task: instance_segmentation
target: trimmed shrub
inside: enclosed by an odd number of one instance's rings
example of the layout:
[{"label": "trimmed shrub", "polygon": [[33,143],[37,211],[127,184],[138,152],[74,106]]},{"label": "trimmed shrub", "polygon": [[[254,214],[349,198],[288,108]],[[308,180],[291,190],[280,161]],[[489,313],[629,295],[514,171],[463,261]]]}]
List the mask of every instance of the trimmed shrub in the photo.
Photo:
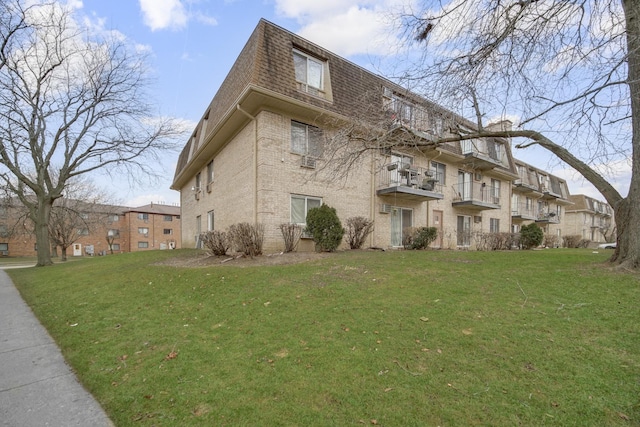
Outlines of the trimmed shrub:
[{"label": "trimmed shrub", "polygon": [[345,232],[338,217],[335,209],[325,204],[317,208],[313,208],[308,211],[306,220],[307,224],[305,231],[311,235],[316,245],[316,251],[332,252],[337,249],[341,242]]},{"label": "trimmed shrub", "polygon": [[552,234],[545,234],[544,237],[544,246],[550,248],[556,248],[560,246],[560,240],[559,236]]},{"label": "trimmed shrub", "polygon": [[568,235],[563,237],[563,246],[567,248],[576,248],[580,247],[580,243],[582,239],[580,235]]},{"label": "trimmed shrub", "polygon": [[240,224],[233,224],[229,229],[228,234],[235,250],[247,256],[254,257],[262,254],[264,239],[264,226],[261,224],[238,223]]},{"label": "trimmed shrub", "polygon": [[347,239],[351,249],[360,249],[368,236],[373,232],[373,221],[367,219],[363,217],[359,216],[357,217],[352,217],[347,219]]},{"label": "trimmed shrub", "polygon": [[474,237],[476,244],[476,249],[480,251],[491,250],[510,250],[519,245],[520,237],[519,233],[509,233],[505,232],[491,233],[477,232]]},{"label": "trimmed shrub", "polygon": [[417,250],[426,249],[430,244],[436,240],[437,236],[437,228],[433,227],[420,227],[416,228],[406,228],[403,232],[403,244],[406,249]]},{"label": "trimmed shrub", "polygon": [[541,228],[535,223],[531,223],[530,225],[522,225],[520,235],[520,243],[524,249],[530,249],[537,246],[541,245],[543,240],[544,234]]},{"label": "trimmed shrub", "polygon": [[204,246],[212,255],[221,256],[226,255],[226,254],[230,247],[230,242],[227,233],[217,230],[212,230],[200,234],[200,239]]},{"label": "trimmed shrub", "polygon": [[289,223],[282,223],[279,227],[284,239],[285,245],[285,253],[293,252],[296,248],[302,234],[303,230],[302,226],[297,224]]}]

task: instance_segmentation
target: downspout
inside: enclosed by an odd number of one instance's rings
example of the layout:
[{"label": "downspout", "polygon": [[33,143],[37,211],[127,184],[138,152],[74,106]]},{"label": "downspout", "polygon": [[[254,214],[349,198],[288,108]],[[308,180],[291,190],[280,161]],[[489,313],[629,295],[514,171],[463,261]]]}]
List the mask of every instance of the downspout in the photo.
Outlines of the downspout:
[{"label": "downspout", "polygon": [[255,117],[242,108],[239,103],[236,106],[237,110],[253,121],[254,127],[254,135],[253,158],[253,181],[254,189],[253,196],[254,200],[253,215],[253,221],[256,225],[258,221],[258,155],[258,130],[256,117]]},{"label": "downspout", "polygon": [[[372,153],[371,158],[371,190],[370,215],[370,219],[375,222],[375,212],[376,192],[375,185],[376,185],[375,181],[376,177],[375,173],[375,169],[376,158]],[[374,227],[374,231],[369,238],[371,247],[375,247],[375,225]]]}]

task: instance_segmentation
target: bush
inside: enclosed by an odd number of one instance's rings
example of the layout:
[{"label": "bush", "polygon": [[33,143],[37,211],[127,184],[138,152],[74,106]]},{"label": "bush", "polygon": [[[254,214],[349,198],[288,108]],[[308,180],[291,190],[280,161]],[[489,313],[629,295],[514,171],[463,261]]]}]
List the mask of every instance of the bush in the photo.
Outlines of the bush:
[{"label": "bush", "polygon": [[338,217],[335,209],[324,204],[319,207],[310,209],[307,214],[307,224],[306,231],[310,233],[316,245],[316,250],[319,251],[331,252],[335,251],[341,242],[345,232]]},{"label": "bush", "polygon": [[542,243],[544,235],[542,230],[536,223],[531,223],[530,225],[522,225],[520,235],[520,243],[524,249],[530,249],[538,246]]},{"label": "bush", "polygon": [[487,250],[509,250],[519,246],[520,236],[518,233],[508,233],[506,232],[490,233],[479,232],[474,236],[476,244],[476,249],[480,251]]},{"label": "bush", "polygon": [[203,244],[208,251],[212,254],[217,256],[221,256],[225,255],[230,247],[230,242],[227,233],[217,230],[213,230],[200,234],[200,239]]},{"label": "bush", "polygon": [[420,227],[416,228],[407,228],[403,230],[403,244],[405,249],[418,250],[427,248],[430,244],[436,240],[437,236],[437,228],[433,227]]},{"label": "bush", "polygon": [[300,225],[291,223],[282,223],[279,227],[282,234],[285,244],[285,248],[284,253],[293,252],[296,248],[302,234],[303,229]]},{"label": "bush", "polygon": [[569,248],[576,248],[580,247],[580,243],[582,239],[580,235],[568,235],[563,237],[563,243],[564,247]]},{"label": "bush", "polygon": [[373,221],[367,219],[363,217],[359,216],[357,217],[352,217],[347,219],[347,237],[349,245],[351,249],[360,249],[368,236],[373,232]]},{"label": "bush", "polygon": [[264,241],[264,226],[261,224],[240,223],[232,225],[229,229],[228,234],[235,250],[247,256],[254,257],[262,254],[262,250]]},{"label": "bush", "polygon": [[560,246],[560,237],[554,234],[545,234],[544,237],[544,246],[550,248],[556,248]]}]

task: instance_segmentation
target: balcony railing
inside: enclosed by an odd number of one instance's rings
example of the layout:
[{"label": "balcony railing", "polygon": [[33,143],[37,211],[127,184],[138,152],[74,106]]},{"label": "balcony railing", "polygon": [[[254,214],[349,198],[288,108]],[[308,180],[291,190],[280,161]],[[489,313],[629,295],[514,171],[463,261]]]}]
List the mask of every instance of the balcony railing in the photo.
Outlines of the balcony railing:
[{"label": "balcony railing", "polygon": [[384,166],[378,173],[377,190],[377,195],[393,195],[397,197],[403,197],[407,199],[420,200],[434,200],[443,198],[442,184],[440,184],[432,171],[428,169],[401,162],[393,162]]},{"label": "balcony railing", "polygon": [[541,211],[540,213],[539,211],[536,220],[536,222],[540,223],[544,223],[559,224],[561,220],[561,219],[560,215],[555,212],[551,212]]},{"label": "balcony railing", "polygon": [[490,186],[483,183],[468,181],[465,182],[460,182],[453,186],[454,195],[452,205],[459,207],[466,207],[478,209],[499,209],[500,207],[499,187]]},{"label": "balcony railing", "polygon": [[535,208],[531,206],[527,207],[525,203],[520,206],[512,206],[512,217],[517,218],[524,220],[535,220],[537,217]]}]

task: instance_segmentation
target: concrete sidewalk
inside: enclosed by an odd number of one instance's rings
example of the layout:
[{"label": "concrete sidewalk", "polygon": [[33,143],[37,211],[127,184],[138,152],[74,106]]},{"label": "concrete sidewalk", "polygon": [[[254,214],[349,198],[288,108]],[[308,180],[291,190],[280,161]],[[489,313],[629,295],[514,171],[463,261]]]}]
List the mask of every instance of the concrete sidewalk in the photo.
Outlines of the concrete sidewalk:
[{"label": "concrete sidewalk", "polygon": [[4,271],[0,270],[0,426],[23,427],[49,426],[53,427],[86,426],[107,427],[113,425],[99,404],[82,386],[64,360],[60,351],[44,327],[40,324],[31,310],[22,299],[9,277]]}]

